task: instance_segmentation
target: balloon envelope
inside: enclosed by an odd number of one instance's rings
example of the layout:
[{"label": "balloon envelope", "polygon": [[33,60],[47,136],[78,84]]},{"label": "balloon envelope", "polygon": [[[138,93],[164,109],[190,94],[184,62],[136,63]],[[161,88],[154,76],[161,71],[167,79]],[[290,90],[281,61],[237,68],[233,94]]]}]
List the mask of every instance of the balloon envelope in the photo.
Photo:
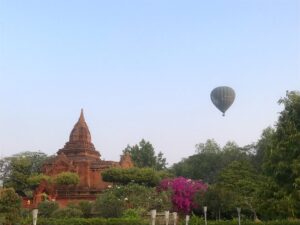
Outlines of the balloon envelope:
[{"label": "balloon envelope", "polygon": [[225,86],[221,86],[219,87],[215,87],[217,88],[213,89],[210,96],[213,103],[223,114],[223,116],[224,116],[227,109],[231,106],[234,101],[235,97],[235,93],[233,89],[229,87]]}]

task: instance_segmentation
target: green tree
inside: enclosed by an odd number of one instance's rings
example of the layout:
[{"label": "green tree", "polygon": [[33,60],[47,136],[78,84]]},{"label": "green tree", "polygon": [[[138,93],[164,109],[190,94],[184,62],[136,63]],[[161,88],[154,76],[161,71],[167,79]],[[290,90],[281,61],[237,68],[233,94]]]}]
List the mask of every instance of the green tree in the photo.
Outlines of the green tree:
[{"label": "green tree", "polygon": [[102,172],[102,176],[104,181],[116,183],[121,184],[127,184],[131,182],[133,182],[144,185],[151,186],[155,186],[159,183],[160,179],[159,175],[154,169],[150,168],[131,168],[127,169],[117,168],[112,168],[106,170]]},{"label": "green tree", "polygon": [[209,153],[199,153],[182,160],[182,161],[173,165],[172,170],[175,174],[177,176],[181,176],[197,180],[198,179],[202,179],[204,182],[209,183],[215,183],[216,181],[217,176],[219,172],[222,168],[222,163],[220,163],[222,159],[221,154]]},{"label": "green tree", "polygon": [[41,173],[42,166],[44,162],[49,158],[45,153],[39,152],[23,152],[12,156],[4,158],[0,160],[0,180],[2,180],[4,187],[10,187],[14,188],[17,193],[22,196],[25,196],[32,192],[28,183],[28,178],[32,175],[36,174]]},{"label": "green tree", "polygon": [[249,161],[234,161],[225,168],[220,174],[218,182],[218,185],[227,190],[236,194],[236,206],[241,206],[248,210],[252,212],[254,219],[257,220],[258,218],[257,214],[258,202],[257,196],[263,185],[265,178],[260,175],[250,163]]},{"label": "green tree", "polygon": [[292,217],[300,216],[300,187],[299,183],[300,179],[300,96],[299,92],[292,91],[286,93],[286,97],[280,99],[278,103],[284,106],[284,108],[281,112],[274,132],[270,134],[269,141],[259,148],[264,152],[263,168],[265,173],[273,178],[277,185],[280,187],[281,191],[285,192],[284,197],[289,212],[290,212],[289,216]]},{"label": "green tree", "polygon": [[207,143],[202,143],[196,144],[196,153],[215,153],[215,154],[220,152],[221,150],[221,148],[214,139],[209,139],[205,142]]},{"label": "green tree", "polygon": [[69,172],[62,172],[54,177],[53,182],[58,186],[64,187],[66,196],[68,196],[68,192],[70,187],[73,186],[77,185],[80,181],[79,175],[77,173]]},{"label": "green tree", "polygon": [[[216,184],[208,187],[208,189],[205,193],[203,198],[203,196],[198,194],[195,198],[195,202],[199,205],[207,206],[209,210],[208,212],[208,216],[212,219],[220,220],[225,218],[228,219],[232,219],[232,215],[234,215],[236,211],[236,206],[237,198],[238,196],[233,192],[225,188],[221,185]],[[196,213],[202,215],[202,210],[199,211],[201,212],[196,211]]]},{"label": "green tree", "polygon": [[3,223],[4,225],[8,225],[15,224],[19,221],[20,217],[21,209],[21,199],[18,195],[14,190],[13,188],[1,188],[0,191],[0,219]]},{"label": "green tree", "polygon": [[207,183],[212,184],[216,182],[220,171],[234,161],[239,161],[243,160],[250,161],[251,157],[247,147],[242,148],[235,143],[233,142],[227,142],[222,149],[212,138],[203,143],[196,145],[196,154],[193,155],[179,162],[174,164],[171,169],[175,174],[176,176],[180,176],[187,177],[193,179],[201,179]]},{"label": "green tree", "polygon": [[38,204],[39,214],[39,216],[44,217],[46,218],[51,217],[52,213],[59,208],[59,204],[57,202],[53,201],[49,201],[45,200],[47,201],[43,201]]},{"label": "green tree", "polygon": [[92,208],[93,206],[92,202],[84,200],[82,202],[81,200],[78,204],[78,208],[82,211],[83,215],[83,217],[87,218],[91,216],[92,212]]},{"label": "green tree", "polygon": [[96,200],[94,209],[94,213],[99,214],[106,217],[110,217],[115,215],[120,216],[124,210],[132,209],[141,216],[143,216],[152,209],[156,209],[160,211],[170,210],[172,205],[171,202],[171,196],[169,192],[165,191],[158,192],[155,187],[149,187],[141,185],[134,183],[130,183],[126,185],[115,185],[109,189],[105,190]]},{"label": "green tree", "polygon": [[49,182],[51,181],[50,177],[44,174],[34,174],[36,175],[31,175],[27,180],[28,185],[34,190],[35,188],[39,186],[42,181],[46,181]]},{"label": "green tree", "polygon": [[138,145],[130,146],[128,145],[123,151],[123,153],[129,153],[133,161],[134,165],[141,168],[144,167],[148,167],[153,168],[159,170],[166,169],[166,164],[167,166],[166,160],[163,156],[163,153],[161,152],[160,151],[156,157],[155,152],[153,147],[151,143],[146,141],[143,138]]},{"label": "green tree", "polygon": [[255,166],[259,171],[263,171],[263,164],[267,159],[267,154],[270,149],[272,149],[272,145],[273,145],[275,130],[271,127],[269,127],[264,130],[263,131],[260,138],[255,146],[256,152],[255,156],[253,158],[253,163]]},{"label": "green tree", "polygon": [[51,217],[58,218],[79,218],[83,216],[83,214],[81,210],[77,208],[67,207],[63,208],[59,208],[54,211],[51,216]]},{"label": "green tree", "polygon": [[124,209],[124,203],[123,199],[118,198],[113,192],[109,191],[108,192],[104,192],[104,193],[98,196],[94,204],[94,213],[100,216],[105,218],[109,218],[114,217],[114,218],[121,217]]},{"label": "green tree", "polygon": [[80,179],[78,174],[77,173],[67,172],[63,172],[59,174],[54,178],[54,183],[57,185],[66,186],[73,185],[77,185],[79,183]]}]

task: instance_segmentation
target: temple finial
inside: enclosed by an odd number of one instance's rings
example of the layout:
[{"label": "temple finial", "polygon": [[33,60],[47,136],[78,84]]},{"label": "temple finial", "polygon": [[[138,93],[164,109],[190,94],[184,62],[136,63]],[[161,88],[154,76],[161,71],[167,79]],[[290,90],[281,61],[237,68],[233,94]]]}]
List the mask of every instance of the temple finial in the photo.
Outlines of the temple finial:
[{"label": "temple finial", "polygon": [[85,121],[83,110],[83,108],[81,108],[81,111],[79,121]]}]

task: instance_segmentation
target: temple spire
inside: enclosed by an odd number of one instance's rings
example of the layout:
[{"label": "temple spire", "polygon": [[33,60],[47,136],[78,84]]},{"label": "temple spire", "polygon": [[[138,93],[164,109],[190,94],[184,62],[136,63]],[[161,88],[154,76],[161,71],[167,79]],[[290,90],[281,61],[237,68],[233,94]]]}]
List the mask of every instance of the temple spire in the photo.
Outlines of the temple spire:
[{"label": "temple spire", "polygon": [[87,125],[84,116],[83,109],[81,109],[80,117],[79,117],[78,121],[74,126],[73,130],[71,132],[69,141],[72,142],[78,142],[87,143],[91,143],[91,137],[88,126]]},{"label": "temple spire", "polygon": [[83,109],[82,107],[81,110],[81,111],[79,119],[80,122],[85,122],[84,114]]}]

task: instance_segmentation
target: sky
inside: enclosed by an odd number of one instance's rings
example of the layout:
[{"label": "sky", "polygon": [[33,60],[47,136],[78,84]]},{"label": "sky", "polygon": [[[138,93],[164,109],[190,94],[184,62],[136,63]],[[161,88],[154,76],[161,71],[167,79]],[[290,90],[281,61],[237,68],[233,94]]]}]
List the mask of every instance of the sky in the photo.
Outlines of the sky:
[{"label": "sky", "polygon": [[[256,142],[264,129],[275,124],[282,107],[276,102],[286,94],[286,90],[300,90],[300,0],[229,0],[207,1],[146,0],[126,1],[120,0],[104,1],[52,0],[34,1],[0,0],[0,156],[7,156],[24,151],[42,151],[48,154],[55,154],[68,140],[70,132],[77,121],[82,107],[92,136],[92,140],[102,159],[118,161],[123,149],[128,145],[135,145],[143,138],[151,143],[157,153],[161,151],[167,159],[169,166],[195,153],[195,145],[212,138],[222,146],[228,141],[234,141],[241,146]],[[224,118],[211,102],[210,93],[213,88],[224,85],[232,87],[236,93],[236,99]]]}]

